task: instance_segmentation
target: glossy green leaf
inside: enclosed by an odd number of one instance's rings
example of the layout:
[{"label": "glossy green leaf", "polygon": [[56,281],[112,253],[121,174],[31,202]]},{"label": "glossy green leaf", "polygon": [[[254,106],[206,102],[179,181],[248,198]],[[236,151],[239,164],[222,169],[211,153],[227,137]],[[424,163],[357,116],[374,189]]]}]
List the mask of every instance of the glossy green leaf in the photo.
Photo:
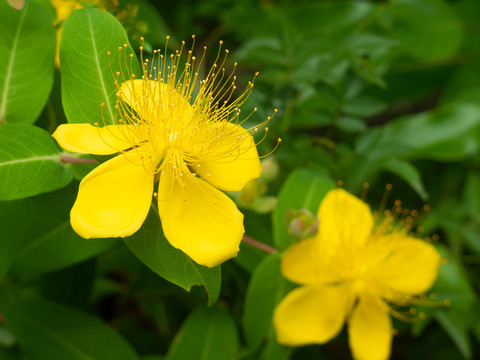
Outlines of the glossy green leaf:
[{"label": "glossy green leaf", "polygon": [[[73,231],[70,224],[69,213],[74,202],[77,191],[77,183],[56,192],[41,195],[31,199],[25,199],[27,211],[16,213],[10,216],[15,217],[15,223],[22,224],[24,232],[21,243],[13,260],[11,272],[17,274],[37,274],[62,268],[83,261],[104,251],[119,240],[113,239],[83,239]],[[16,238],[16,233],[11,233],[7,236]]]},{"label": "glossy green leaf", "polygon": [[287,227],[285,223],[285,216],[288,209],[308,209],[316,216],[321,201],[327,192],[335,188],[335,183],[329,178],[321,174],[316,173],[312,171],[301,169],[297,170],[288,177],[281,190],[278,199],[278,204],[274,211],[272,216],[274,236],[274,241],[278,249],[285,249],[294,243],[295,239],[288,234]]},{"label": "glossy green leaf", "polygon": [[61,152],[54,140],[46,131],[35,126],[20,124],[8,124],[0,127],[0,179],[0,200],[7,200],[23,198],[58,189],[67,185],[73,178],[72,172],[61,163]]},{"label": "glossy green leaf", "polygon": [[208,268],[197,264],[184,253],[171,245],[165,237],[162,231],[159,215],[156,209],[152,207],[146,220],[140,230],[133,235],[124,239],[125,243],[140,260],[153,271],[165,279],[189,291],[193,285],[203,286],[208,293],[210,306],[214,304],[218,298],[220,292],[221,278],[221,267]]},{"label": "glossy green leaf", "polygon": [[0,66],[0,123],[34,123],[47,101],[53,82],[54,58],[56,38],[52,20],[42,6],[34,1],[26,1],[24,8],[20,11],[13,8],[5,1],[0,1]]},{"label": "glossy green leaf", "polygon": [[166,356],[166,360],[182,360],[191,359],[214,360],[237,360],[239,351],[239,342],[238,335],[235,323],[229,314],[216,308],[205,309],[201,308],[192,313],[183,324],[176,336]]},{"label": "glossy green leaf", "polygon": [[[115,123],[115,112],[116,90],[114,73],[121,70],[118,62],[122,62],[122,71],[126,74],[130,71],[129,66],[131,60],[128,55],[132,53],[126,34],[121,24],[110,13],[98,9],[91,8],[77,10],[71,13],[64,23],[60,46],[60,56],[62,79],[62,96],[63,106],[69,123],[88,123],[110,124]],[[133,60],[134,72],[138,73],[136,57]],[[111,51],[110,60],[107,51]],[[104,104],[103,111],[99,105]],[[126,43],[128,48],[123,48]],[[118,50],[119,46],[123,50]]]},{"label": "glossy green leaf", "polygon": [[25,350],[32,360],[47,360],[58,359],[81,360],[94,360],[98,359],[107,360],[134,360],[138,358],[131,346],[115,331],[98,318],[71,307],[41,300],[33,300],[26,302],[20,302],[8,308],[5,312],[6,325],[14,334],[21,347]]},{"label": "glossy green leaf", "polygon": [[[256,269],[253,274],[248,287],[245,299],[243,323],[244,332],[249,349],[253,351],[257,350],[263,341],[269,339],[267,342],[275,342],[273,334],[273,313],[276,306],[293,286],[290,282],[283,278],[280,267],[281,263],[281,256],[277,254],[272,254],[265,258]],[[282,351],[277,343],[266,347],[271,347],[270,351]]]}]

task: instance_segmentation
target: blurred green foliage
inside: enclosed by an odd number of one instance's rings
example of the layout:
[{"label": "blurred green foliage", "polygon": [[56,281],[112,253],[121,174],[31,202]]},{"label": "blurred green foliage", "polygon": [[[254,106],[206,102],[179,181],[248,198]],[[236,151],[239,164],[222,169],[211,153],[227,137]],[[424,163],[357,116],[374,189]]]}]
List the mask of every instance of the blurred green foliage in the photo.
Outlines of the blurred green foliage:
[{"label": "blurred green foliage", "polygon": [[[279,271],[280,254],[270,254],[243,242],[239,256],[215,269],[202,268],[169,245],[159,230],[158,217],[152,216],[138,233],[122,242],[117,239],[83,240],[72,231],[67,218],[80,180],[92,166],[62,162],[63,153],[48,135],[62,122],[97,122],[100,115],[99,104],[115,100],[108,59],[97,55],[129,42],[137,49],[144,35],[146,51],[165,46],[165,35],[170,34],[169,46],[176,46],[195,33],[199,55],[204,44],[209,48],[207,63],[212,64],[220,39],[230,49],[229,63],[238,62],[237,74],[244,84],[259,70],[254,89],[242,111],[247,114],[258,109],[247,121],[259,124],[278,109],[259,148],[262,155],[271,152],[279,136],[283,141],[271,157],[279,170],[263,180],[261,195],[269,199],[266,208],[250,198],[244,211],[246,235],[281,252],[296,240],[288,233],[284,218],[287,210],[305,208],[315,213],[324,194],[340,179],[346,189],[359,196],[363,190],[372,208],[377,210],[386,196],[385,184],[394,184],[386,208],[399,198],[406,208],[420,209],[427,201],[432,210],[417,218],[425,236],[440,237],[437,245],[446,260],[433,291],[437,305],[423,310],[427,319],[415,321],[412,326],[399,322],[393,344],[392,359],[472,359],[480,357],[480,314],[477,295],[480,289],[480,1],[470,0],[311,1],[245,1],[211,0],[161,2],[142,0],[98,1],[114,15],[98,10],[74,13],[65,21],[65,36],[60,52],[71,66],[54,70],[54,14],[48,0],[26,0],[24,10],[14,10],[5,0],[0,1],[0,298],[0,359],[263,359],[344,359],[350,356],[345,332],[326,345],[291,349],[277,345],[271,323],[273,308],[291,287]],[[84,99],[68,92],[83,92]],[[93,35],[85,41],[83,30]],[[447,299],[450,306],[440,306]]]}]

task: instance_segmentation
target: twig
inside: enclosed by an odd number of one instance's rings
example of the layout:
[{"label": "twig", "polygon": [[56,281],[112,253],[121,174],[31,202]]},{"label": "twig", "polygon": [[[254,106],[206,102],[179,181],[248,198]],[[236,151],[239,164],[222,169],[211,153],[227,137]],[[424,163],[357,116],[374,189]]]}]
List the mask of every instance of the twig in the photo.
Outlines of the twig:
[{"label": "twig", "polygon": [[78,158],[66,156],[61,156],[61,158],[60,158],[62,162],[79,163],[91,164],[95,164],[99,163],[97,160],[89,158]]},{"label": "twig", "polygon": [[278,252],[277,249],[258,241],[246,235],[243,236],[243,241],[250,245],[268,253],[269,253],[273,254]]}]

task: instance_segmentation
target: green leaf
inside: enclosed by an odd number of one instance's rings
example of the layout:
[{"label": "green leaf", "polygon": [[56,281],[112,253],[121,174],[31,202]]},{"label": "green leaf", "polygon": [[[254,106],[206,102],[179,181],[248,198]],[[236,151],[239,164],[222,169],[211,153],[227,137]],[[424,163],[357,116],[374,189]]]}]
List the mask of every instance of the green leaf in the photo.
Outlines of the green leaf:
[{"label": "green leaf", "polygon": [[0,282],[8,271],[13,261],[13,259],[19,247],[25,232],[25,225],[23,221],[19,221],[19,215],[21,217],[28,209],[26,200],[16,200],[14,201],[0,201]]},{"label": "green leaf", "polygon": [[145,355],[141,357],[141,360],[164,360],[164,357],[160,355],[152,354],[148,354],[150,355]]},{"label": "green leaf", "polygon": [[0,179],[0,200],[7,200],[23,198],[58,189],[67,185],[73,178],[72,173],[61,163],[61,153],[53,138],[45,130],[31,125],[19,124],[8,124],[0,127]]},{"label": "green leaf", "polygon": [[[91,8],[77,10],[71,13],[64,23],[60,46],[60,55],[62,78],[62,96],[65,113],[69,123],[88,123],[111,124],[116,123],[115,118],[116,87],[113,73],[120,71],[119,62],[123,64],[123,73],[127,74],[127,65],[131,61],[129,56],[132,52],[125,32],[121,24],[110,13],[98,9]],[[138,72],[137,60],[133,56],[133,72]],[[106,51],[111,51],[110,61]],[[100,107],[100,103],[104,103],[103,112]],[[127,48],[123,48],[124,44],[127,44]],[[120,46],[124,50],[117,50]]]},{"label": "green leaf", "polygon": [[5,1],[0,1],[0,66],[0,123],[34,123],[47,101],[53,82],[54,60],[56,38],[55,31],[49,16],[42,6],[33,1],[26,1],[25,6],[21,11],[15,10]]},{"label": "green leaf", "polygon": [[162,231],[159,215],[157,210],[152,207],[146,220],[141,229],[131,236],[124,239],[125,243],[140,260],[153,271],[165,279],[189,291],[193,285],[203,286],[208,293],[210,306],[214,304],[218,298],[220,292],[221,280],[221,267],[208,268],[197,264],[184,253],[180,250],[173,247],[165,237]]},{"label": "green leaf", "polygon": [[357,132],[363,132],[367,130],[367,127],[364,121],[360,119],[351,117],[341,116],[343,117],[338,118],[337,123],[336,121],[336,126],[343,131],[348,132],[356,133]]},{"label": "green leaf", "polygon": [[[244,332],[248,346],[252,352],[257,350],[262,342],[274,331],[273,326],[273,313],[276,306],[287,293],[293,287],[291,283],[284,279],[281,273],[281,256],[277,254],[272,254],[265,258],[253,273],[247,291],[245,299],[243,323]],[[271,345],[272,351],[277,349],[272,349],[276,346]],[[269,342],[275,339],[272,336]]]},{"label": "green leaf", "polygon": [[0,347],[0,359],[5,360],[18,360],[19,358],[16,354],[16,353],[10,350]]},{"label": "green leaf", "polygon": [[374,97],[370,96],[366,96],[361,95],[350,100],[346,102],[343,108],[344,112],[349,115],[363,117],[367,117],[375,115],[381,112],[386,108],[386,104],[382,101]]},{"label": "green leaf", "polygon": [[463,197],[466,209],[469,214],[473,216],[480,216],[480,175],[472,171],[468,176],[464,189]]},{"label": "green leaf", "polygon": [[[244,226],[246,231],[246,235],[265,244],[273,247],[273,238],[271,228],[272,228],[271,219],[271,214],[260,214],[247,210],[243,211],[244,219]],[[249,273],[252,273],[263,259],[269,254],[263,250],[261,250],[244,241],[240,242],[240,250],[237,256],[233,260]]]},{"label": "green leaf", "polygon": [[[453,141],[464,141],[468,134],[480,125],[480,108],[477,104],[465,103],[455,103],[427,112],[399,118],[385,126],[365,133],[356,144],[356,151],[367,155],[371,160],[376,163],[389,157],[396,156],[406,158],[429,158],[433,156],[437,158],[449,158],[449,155],[458,154],[458,148],[445,146]],[[432,154],[432,148],[437,150]]]},{"label": "green leaf", "polygon": [[[145,41],[154,44],[159,44],[164,45],[166,41],[165,35],[172,33],[164,18],[160,14],[155,6],[147,0],[136,0],[134,4],[138,5],[137,19],[142,19],[142,23],[139,27],[138,31],[142,31],[141,35],[145,37]],[[170,45],[177,46],[178,42],[174,39],[171,36],[168,42]],[[129,32],[131,39],[133,35]],[[132,39],[134,43],[136,42]]]},{"label": "green leaf", "polygon": [[421,173],[410,162],[398,159],[399,158],[391,158],[385,162],[383,166],[384,168],[392,173],[397,175],[407,182],[418,194],[425,202],[428,198],[428,195],[424,187],[421,177]]},{"label": "green leaf", "polygon": [[472,356],[471,346],[469,336],[468,329],[455,318],[455,316],[453,317],[444,312],[439,311],[434,314],[435,318],[444,330],[450,337],[464,357],[466,359],[470,359]]},{"label": "green leaf", "polygon": [[444,330],[451,338],[465,358],[471,358],[471,350],[470,341],[468,333],[470,328],[474,322],[475,306],[478,300],[473,289],[466,272],[460,261],[448,253],[443,246],[438,248],[443,256],[447,259],[447,263],[440,268],[438,278],[432,290],[438,301],[447,300],[452,304],[450,306],[434,310],[432,315],[437,320]]},{"label": "green leaf", "polygon": [[[104,251],[119,240],[113,239],[83,239],[74,232],[70,225],[69,212],[74,202],[77,189],[77,183],[70,186],[57,192],[41,195],[34,198],[25,200],[27,211],[12,214],[15,226],[23,226],[23,234],[20,247],[16,253],[11,269],[12,274],[37,274],[62,268],[83,261]],[[17,234],[9,233],[6,239],[13,238],[17,239]]]},{"label": "green leaf", "polygon": [[393,2],[387,13],[393,17],[393,25],[389,31],[390,35],[395,39],[401,42],[401,46],[405,52],[413,56],[422,60],[432,61],[446,58],[455,54],[461,44],[463,36],[461,24],[455,13],[446,1],[438,0],[398,0]]},{"label": "green leaf", "polygon": [[47,360],[58,359],[81,360],[95,360],[99,359],[106,360],[134,360],[138,358],[131,346],[115,331],[98,318],[70,307],[41,300],[33,300],[26,302],[15,303],[4,312],[7,327],[13,332],[22,349],[26,351],[32,360]]},{"label": "green leaf", "polygon": [[383,78],[378,67],[374,63],[364,56],[362,56],[352,53],[347,53],[347,57],[351,66],[352,70],[361,78],[368,82],[376,85],[383,89],[387,88],[387,84]]},{"label": "green leaf", "polygon": [[372,3],[355,1],[344,1],[340,2],[334,1],[327,1],[323,2],[310,2],[302,3],[303,7],[295,3],[291,3],[290,7],[286,9],[287,16],[305,33],[317,34],[321,33],[324,37],[326,34],[341,33],[346,32],[348,29],[353,28],[360,22],[372,14],[375,8]]},{"label": "green leaf", "polygon": [[270,333],[267,339],[267,341],[260,355],[260,360],[289,360],[293,349],[279,344],[277,343],[275,333],[273,329],[271,329]]},{"label": "green leaf", "polygon": [[96,273],[96,259],[93,258],[65,268],[60,270],[51,272],[43,275],[40,280],[40,288],[43,299],[65,304],[79,308],[86,308],[89,303],[93,283]]},{"label": "green leaf", "polygon": [[285,249],[294,243],[295,239],[287,233],[287,227],[285,223],[285,216],[288,209],[305,209],[309,210],[316,215],[321,201],[327,192],[335,188],[335,183],[329,178],[321,174],[309,170],[301,169],[291,174],[287,179],[279,194],[278,200],[278,204],[274,211],[272,216],[274,237],[274,241],[277,248],[281,250]]},{"label": "green leaf", "polygon": [[[6,329],[3,324],[1,325],[0,326],[0,349],[3,347],[9,348],[15,345],[16,340],[12,334],[11,333],[11,332]],[[0,356],[0,360],[4,358]]]},{"label": "green leaf", "polygon": [[205,360],[236,360],[239,352],[239,342],[238,335],[235,323],[229,314],[216,308],[209,309],[199,309],[193,312],[186,320],[177,334],[171,346],[165,359],[170,360],[200,359]]}]

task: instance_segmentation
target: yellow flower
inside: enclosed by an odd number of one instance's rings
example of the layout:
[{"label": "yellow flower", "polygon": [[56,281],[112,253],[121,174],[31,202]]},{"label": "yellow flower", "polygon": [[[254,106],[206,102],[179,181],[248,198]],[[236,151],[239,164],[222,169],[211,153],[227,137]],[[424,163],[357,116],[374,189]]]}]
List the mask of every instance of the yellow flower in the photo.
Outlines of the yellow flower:
[{"label": "yellow flower", "polygon": [[[243,216],[229,197],[220,191],[240,191],[247,182],[260,176],[262,170],[253,135],[257,128],[246,130],[241,126],[239,106],[246,100],[254,85],[251,81],[242,95],[233,100],[235,81],[234,70],[228,75],[223,67],[226,56],[221,64],[215,63],[204,80],[198,81],[199,65],[189,49],[184,69],[177,72],[184,47],[169,57],[155,49],[152,61],[156,66],[150,68],[148,60],[143,61],[143,77],[137,80],[126,80],[119,76],[131,70],[117,72],[117,102],[116,106],[117,124],[100,127],[87,124],[61,124],[53,135],[64,149],[72,152],[104,155],[119,153],[119,155],[103,163],[86,176],[80,184],[78,196],[71,212],[71,224],[75,231],[84,238],[128,236],[139,230],[149,211],[153,195],[158,199],[158,210],[165,236],[174,247],[179,248],[199,264],[212,267],[236,256],[244,232]],[[154,184],[158,180],[158,194],[154,192]]]},{"label": "yellow flower", "polygon": [[71,12],[77,9],[83,8],[81,1],[77,0],[51,0],[51,2],[54,7],[56,11],[56,18],[54,22],[54,26],[64,21]]},{"label": "yellow flower", "polygon": [[54,7],[56,11],[56,18],[53,23],[53,25],[57,26],[57,38],[55,58],[55,67],[60,68],[59,48],[60,46],[61,33],[63,28],[63,22],[68,16],[72,11],[83,8],[82,3],[78,0],[51,0],[51,2]]},{"label": "yellow flower", "polygon": [[282,272],[287,279],[303,285],[288,294],[274,311],[274,324],[279,343],[292,346],[327,342],[338,334],[346,320],[349,327],[349,344],[355,359],[366,360],[388,359],[390,352],[392,333],[391,314],[399,318],[405,318],[398,308],[419,301],[418,295],[428,290],[436,279],[441,257],[432,245],[411,237],[406,229],[394,224],[392,216],[388,216],[380,223],[376,222],[367,205],[341,188],[327,193],[319,208],[318,215],[320,221],[318,234],[314,237],[295,244],[285,252],[282,261]]}]

